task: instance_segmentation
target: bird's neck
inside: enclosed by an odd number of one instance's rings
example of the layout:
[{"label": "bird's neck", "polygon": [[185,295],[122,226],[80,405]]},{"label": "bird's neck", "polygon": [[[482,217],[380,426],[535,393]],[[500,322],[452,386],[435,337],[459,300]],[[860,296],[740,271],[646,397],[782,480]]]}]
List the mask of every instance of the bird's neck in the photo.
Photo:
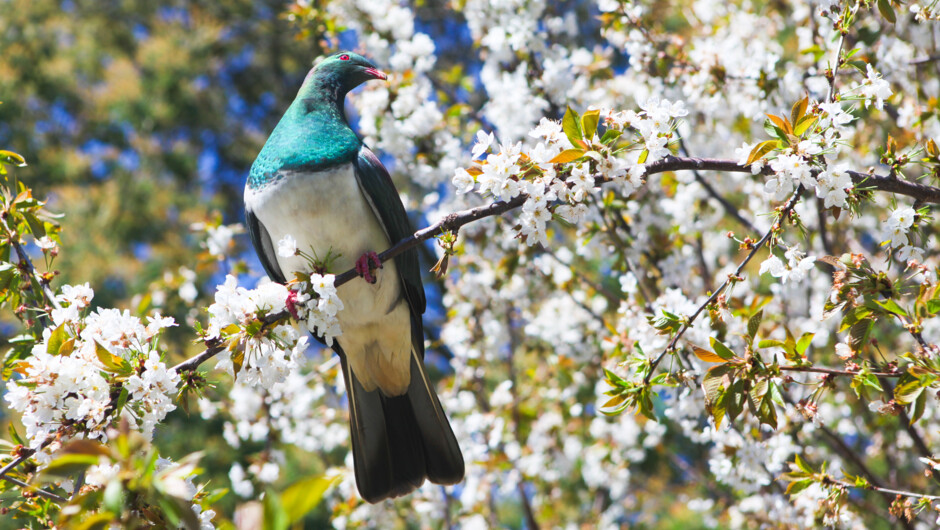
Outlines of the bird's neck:
[{"label": "bird's neck", "polygon": [[321,171],[352,162],[359,152],[362,142],[349,125],[343,110],[343,101],[345,94],[322,92],[311,94],[302,92],[292,104],[272,133],[252,167],[248,182],[249,188],[259,188],[278,179],[284,170],[311,172]]},{"label": "bird's neck", "polygon": [[361,147],[361,140],[351,128],[346,118],[343,105],[345,92],[338,94],[323,94],[295,100],[282,122],[289,119],[287,132],[292,143],[290,148],[285,149],[285,155],[292,154],[295,162],[300,165],[308,166],[313,170],[325,169],[331,166],[351,161]]}]

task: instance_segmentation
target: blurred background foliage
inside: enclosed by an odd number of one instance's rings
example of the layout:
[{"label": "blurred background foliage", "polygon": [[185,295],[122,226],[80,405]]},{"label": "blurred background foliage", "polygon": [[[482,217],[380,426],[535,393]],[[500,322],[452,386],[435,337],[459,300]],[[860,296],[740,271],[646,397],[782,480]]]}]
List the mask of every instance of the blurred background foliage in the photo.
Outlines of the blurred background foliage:
[{"label": "blurred background foliage", "polygon": [[313,37],[302,38],[283,15],[287,2],[245,0],[152,2],[139,0],[15,0],[5,3],[0,28],[0,144],[22,154],[31,165],[20,171],[20,178],[30,182],[38,196],[50,198],[49,209],[66,214],[69,230],[62,236],[63,252],[57,266],[66,279],[89,281],[96,290],[96,301],[105,306],[127,304],[129,295],[144,291],[167,270],[197,266],[193,250],[199,244],[189,225],[210,220],[220,211],[226,224],[241,221],[241,197],[244,175],[315,57],[322,53],[325,42]]}]

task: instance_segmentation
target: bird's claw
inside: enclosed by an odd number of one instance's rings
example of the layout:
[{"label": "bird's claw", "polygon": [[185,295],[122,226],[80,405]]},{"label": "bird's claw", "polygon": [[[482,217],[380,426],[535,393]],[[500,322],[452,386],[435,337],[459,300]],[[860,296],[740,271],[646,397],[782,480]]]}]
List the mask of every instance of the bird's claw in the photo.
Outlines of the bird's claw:
[{"label": "bird's claw", "polygon": [[377,254],[373,251],[370,251],[363,254],[355,263],[355,270],[364,280],[373,285],[377,280],[373,273],[374,270],[382,268],[382,263],[379,259]]}]

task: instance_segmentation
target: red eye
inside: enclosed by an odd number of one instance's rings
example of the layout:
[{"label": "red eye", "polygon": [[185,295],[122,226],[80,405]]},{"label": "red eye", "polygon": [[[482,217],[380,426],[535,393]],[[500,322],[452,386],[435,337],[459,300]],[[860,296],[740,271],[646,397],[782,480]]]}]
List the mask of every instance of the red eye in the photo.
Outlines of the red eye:
[{"label": "red eye", "polygon": [[338,58],[343,61],[347,61],[351,59],[350,58],[349,55],[345,54],[342,55]]}]

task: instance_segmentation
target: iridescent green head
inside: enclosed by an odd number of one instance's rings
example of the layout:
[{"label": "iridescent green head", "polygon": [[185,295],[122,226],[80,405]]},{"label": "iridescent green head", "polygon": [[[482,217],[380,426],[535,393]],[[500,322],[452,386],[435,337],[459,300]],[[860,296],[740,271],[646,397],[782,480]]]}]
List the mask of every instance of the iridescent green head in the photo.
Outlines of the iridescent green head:
[{"label": "iridescent green head", "polygon": [[324,58],[308,74],[296,98],[269,137],[251,169],[247,186],[252,189],[260,188],[281,178],[285,169],[317,171],[351,162],[359,153],[363,143],[349,125],[344,113],[344,100],[347,93],[367,80],[388,78],[375,65],[360,55],[350,52],[340,52]]},{"label": "iridescent green head", "polygon": [[340,103],[348,92],[368,80],[377,79],[386,80],[387,76],[382,72],[370,61],[358,54],[347,51],[342,51],[327,57],[314,66],[308,74],[297,97],[304,98],[328,95]]}]

